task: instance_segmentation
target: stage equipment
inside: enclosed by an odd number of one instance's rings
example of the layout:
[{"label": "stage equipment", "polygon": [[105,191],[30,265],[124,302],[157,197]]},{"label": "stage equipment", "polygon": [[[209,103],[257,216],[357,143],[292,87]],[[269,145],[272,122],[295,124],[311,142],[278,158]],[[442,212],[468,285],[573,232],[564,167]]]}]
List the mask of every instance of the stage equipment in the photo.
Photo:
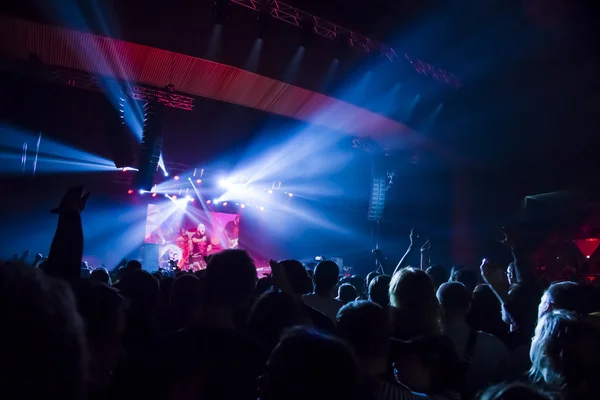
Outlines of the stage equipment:
[{"label": "stage equipment", "polygon": [[299,28],[303,28],[303,21],[312,20],[314,33],[331,40],[335,40],[340,35],[347,35],[349,39],[348,44],[360,51],[378,53],[392,62],[405,63],[409,64],[418,74],[430,77],[442,83],[458,88],[462,86],[461,80],[453,74],[436,66],[412,57],[404,53],[398,53],[392,48],[386,45],[370,39],[365,36],[323,19],[276,0],[229,0],[233,4],[240,5],[258,12],[268,12],[270,16]]}]

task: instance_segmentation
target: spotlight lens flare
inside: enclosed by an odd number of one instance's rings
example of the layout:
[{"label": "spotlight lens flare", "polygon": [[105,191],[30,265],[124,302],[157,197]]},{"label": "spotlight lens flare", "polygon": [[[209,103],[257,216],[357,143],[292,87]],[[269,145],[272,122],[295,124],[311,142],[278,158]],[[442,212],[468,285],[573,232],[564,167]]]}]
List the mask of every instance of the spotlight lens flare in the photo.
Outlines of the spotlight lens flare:
[{"label": "spotlight lens flare", "polygon": [[157,195],[157,193],[153,193],[152,196],[152,197],[156,197]]},{"label": "spotlight lens flare", "polygon": [[223,202],[223,206],[227,206],[229,204],[227,202]]},{"label": "spotlight lens flare", "polygon": [[130,195],[134,193],[135,192],[131,189],[129,189],[127,193]]},{"label": "spotlight lens flare", "polygon": [[273,192],[270,188],[268,191],[268,194],[272,194]]},{"label": "spotlight lens flare", "polygon": [[180,179],[179,176],[174,176],[174,180],[176,180],[176,181]]},{"label": "spotlight lens flare", "polygon": [[261,210],[259,211],[264,211],[264,207],[261,206],[259,209]]},{"label": "spotlight lens flare", "polygon": [[289,197],[293,197],[295,195],[291,193],[288,193],[288,194]]},{"label": "spotlight lens flare", "polygon": [[240,208],[241,206],[241,208],[245,208],[245,204],[241,204]]}]

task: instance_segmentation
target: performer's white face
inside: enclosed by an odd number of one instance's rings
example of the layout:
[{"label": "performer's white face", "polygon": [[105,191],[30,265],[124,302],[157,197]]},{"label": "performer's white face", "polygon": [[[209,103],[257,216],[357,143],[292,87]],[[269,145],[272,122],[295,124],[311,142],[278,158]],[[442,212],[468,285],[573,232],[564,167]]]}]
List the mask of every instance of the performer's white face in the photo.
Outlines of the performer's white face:
[{"label": "performer's white face", "polygon": [[200,234],[204,234],[206,230],[205,225],[201,224],[199,224],[197,229]]}]

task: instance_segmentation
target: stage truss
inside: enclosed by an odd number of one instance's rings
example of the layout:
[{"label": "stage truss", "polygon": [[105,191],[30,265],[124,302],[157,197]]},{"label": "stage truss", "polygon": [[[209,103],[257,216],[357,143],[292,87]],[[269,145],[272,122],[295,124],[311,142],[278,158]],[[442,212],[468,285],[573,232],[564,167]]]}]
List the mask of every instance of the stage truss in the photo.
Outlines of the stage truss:
[{"label": "stage truss", "polygon": [[50,73],[51,81],[64,84],[75,87],[89,90],[104,91],[115,89],[120,90],[135,100],[144,101],[155,101],[166,106],[180,109],[188,111],[192,111],[194,98],[177,93],[171,88],[168,87],[164,89],[151,88],[127,83],[126,84],[113,80],[81,72],[62,69],[55,69]]},{"label": "stage truss", "polygon": [[124,82],[83,72],[51,67],[48,71],[46,65],[36,70],[31,72],[34,77],[48,82],[63,84],[77,88],[102,92],[113,91],[120,91],[135,100],[144,101],[155,101],[165,106],[180,109],[187,111],[192,111],[194,106],[194,98],[175,92],[172,88],[158,89]]},{"label": "stage truss", "polygon": [[313,25],[312,29],[314,33],[331,40],[344,40],[350,46],[366,52],[378,52],[392,62],[408,62],[418,74],[430,77],[438,81],[460,89],[462,85],[460,79],[450,72],[423,61],[415,59],[404,53],[399,54],[392,48],[384,44],[374,41],[363,35],[293,7],[285,3],[275,0],[231,0],[232,3],[263,13],[269,14],[271,17],[295,26],[300,27],[308,21]]}]

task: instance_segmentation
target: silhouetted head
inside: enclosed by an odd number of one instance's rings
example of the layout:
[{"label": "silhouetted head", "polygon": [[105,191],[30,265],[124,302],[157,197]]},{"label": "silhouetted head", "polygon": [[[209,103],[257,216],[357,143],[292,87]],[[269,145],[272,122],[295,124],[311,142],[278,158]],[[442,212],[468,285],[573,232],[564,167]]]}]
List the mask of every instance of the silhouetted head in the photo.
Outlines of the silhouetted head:
[{"label": "silhouetted head", "polygon": [[293,298],[279,289],[265,291],[255,302],[251,310],[248,321],[248,329],[265,347],[269,352],[275,347],[279,340],[284,329],[291,327],[297,323],[296,316],[296,309]]},{"label": "silhouetted head", "polygon": [[303,264],[296,260],[284,260],[279,263],[284,269],[289,283],[291,287],[295,294],[301,295],[306,294],[312,292],[313,287],[312,282],[308,274],[306,269]]},{"label": "silhouetted head", "polygon": [[311,330],[297,327],[292,329],[284,335],[279,343],[272,353],[267,364],[267,372],[262,383],[263,392],[260,399],[268,400],[322,400],[334,398],[352,400],[360,398],[358,366],[354,357],[349,347],[341,341],[333,337]]},{"label": "silhouetted head", "polygon": [[376,277],[382,275],[378,272],[376,271],[372,271],[368,273],[365,280],[366,289],[368,290],[369,287],[372,280]]},{"label": "silhouetted head", "polygon": [[2,264],[0,268],[0,319],[2,323],[2,340],[0,340],[0,375],[2,379],[1,393],[3,397],[19,399],[38,399],[47,397],[73,400],[83,398],[83,380],[86,369],[87,354],[83,323],[77,311],[74,297],[70,287],[62,281],[49,278],[41,270],[15,264]]},{"label": "silhouetted head", "polygon": [[400,339],[409,339],[416,336],[439,334],[440,328],[440,310],[433,283],[427,274],[421,270],[410,268],[403,268],[393,276],[389,287],[390,301],[393,308],[392,318],[394,322],[394,332],[398,335]]},{"label": "silhouetted head", "polygon": [[202,288],[202,284],[199,278],[192,274],[187,274],[179,277],[173,281],[170,298],[170,304],[172,312],[175,313],[175,318],[178,329],[184,327],[189,320],[193,312],[201,301]]},{"label": "silhouetted head", "polygon": [[322,295],[327,295],[329,296],[336,285],[338,281],[339,272],[339,268],[337,264],[330,260],[321,261],[321,262],[315,267],[313,279],[315,292]]},{"label": "silhouetted head", "polygon": [[337,323],[338,333],[353,346],[359,359],[368,358],[372,359],[387,356],[389,349],[389,343],[391,328],[389,321],[388,314],[381,306],[369,301],[352,301],[341,308],[337,315]]},{"label": "silhouetted head", "polygon": [[138,320],[148,320],[154,317],[158,304],[160,292],[160,285],[158,280],[146,271],[138,270],[125,275],[121,280],[119,284],[119,289],[123,295],[129,300],[130,310],[130,316]]},{"label": "silhouetted head", "polygon": [[356,289],[358,295],[362,298],[365,294],[365,278],[362,277],[358,275],[353,275],[350,279],[349,283]]},{"label": "silhouetted head", "polygon": [[445,268],[441,265],[434,265],[426,269],[426,274],[430,277],[434,285],[435,291],[442,284],[448,281],[449,277],[448,273]]},{"label": "silhouetted head", "polygon": [[369,286],[368,292],[368,296],[369,300],[379,305],[387,310],[390,302],[389,291],[389,286],[391,281],[391,277],[387,275],[379,275],[374,278],[371,282]]},{"label": "silhouetted head", "polygon": [[455,272],[451,275],[450,280],[456,282],[460,282],[472,292],[473,292],[479,281],[479,272],[472,269],[467,269],[463,268]]},{"label": "silhouetted head", "polygon": [[113,369],[117,366],[123,347],[122,341],[126,326],[125,309],[125,301],[117,290],[100,281],[84,280],[77,283],[74,287],[78,310],[85,323],[85,332],[90,353],[89,372],[90,386],[96,389],[105,388],[109,386]]},{"label": "silhouetted head", "polygon": [[127,270],[133,272],[133,271],[142,270],[142,263],[137,260],[132,260],[128,261],[125,268],[127,268]]},{"label": "silhouetted head", "polygon": [[94,280],[105,283],[110,285],[111,281],[110,276],[106,268],[97,268],[92,271],[89,278],[90,280]]},{"label": "silhouetted head", "polygon": [[437,297],[442,309],[443,315],[447,320],[460,319],[464,319],[470,309],[472,300],[471,291],[466,286],[459,282],[446,282],[440,286],[437,292]]},{"label": "silhouetted head", "polygon": [[551,284],[542,297],[538,310],[538,318],[540,318],[545,314],[553,310],[557,310],[561,309],[581,314],[587,314],[597,310],[592,309],[595,302],[593,298],[594,290],[590,291],[586,287],[573,282],[568,281],[566,282],[556,282]]},{"label": "silhouetted head", "polygon": [[254,262],[245,250],[226,250],[212,256],[209,261],[206,269],[205,284],[205,300],[207,305],[219,306],[234,309],[244,309],[249,306],[253,299],[256,286],[257,274]]},{"label": "silhouetted head", "polygon": [[341,285],[340,285],[338,289],[338,293],[337,300],[339,300],[346,304],[352,301],[356,300],[358,293],[357,289],[352,285],[349,283],[345,283]]}]

